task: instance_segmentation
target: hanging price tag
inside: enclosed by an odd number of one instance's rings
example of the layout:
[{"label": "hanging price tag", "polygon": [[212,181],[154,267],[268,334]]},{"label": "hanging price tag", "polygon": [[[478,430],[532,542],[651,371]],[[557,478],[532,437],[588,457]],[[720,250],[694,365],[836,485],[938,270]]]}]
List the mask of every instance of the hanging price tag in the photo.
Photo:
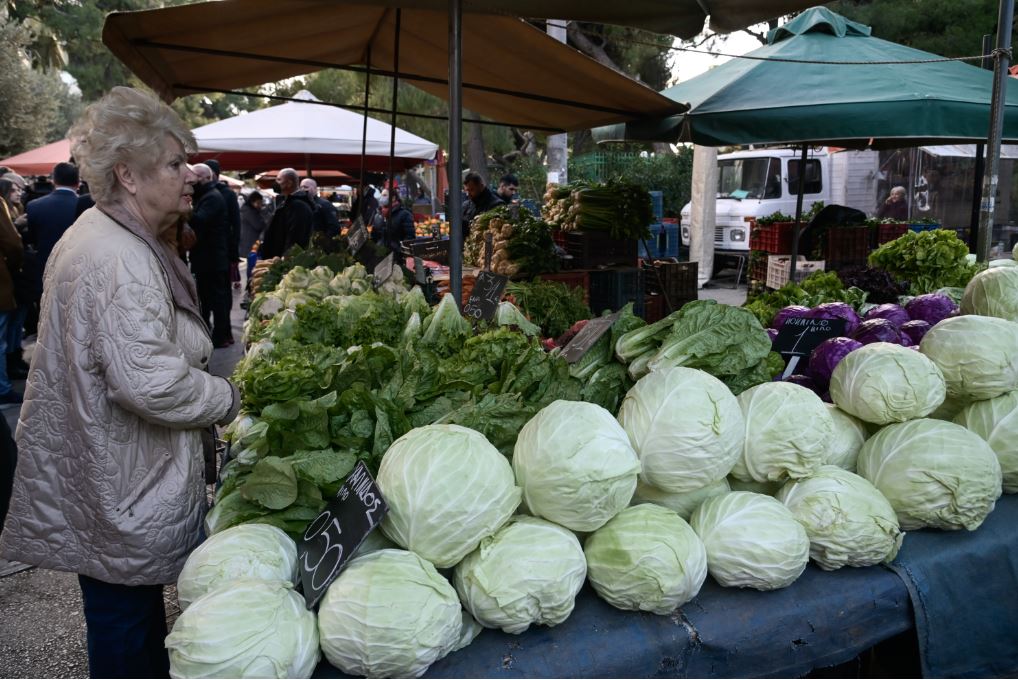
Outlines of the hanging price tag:
[{"label": "hanging price tag", "polygon": [[569,341],[563,349],[561,356],[569,363],[574,363],[580,360],[606,332],[608,332],[621,315],[621,311],[607,316],[592,319]]},{"label": "hanging price tag", "polygon": [[302,587],[307,608],[312,610],[370,532],[376,528],[389,509],[378,488],[362,460],[356,466],[336,495],[329,503],[326,508],[307,528],[298,545],[298,563]]},{"label": "hanging price tag", "polygon": [[368,239],[367,231],[361,219],[357,219],[350,228],[347,235],[350,251],[354,256],[361,249]]},{"label": "hanging price tag", "polygon": [[493,318],[508,281],[507,277],[487,271],[481,271],[478,276],[471,294],[463,308],[463,316],[477,320],[489,320]]},{"label": "hanging price tag", "polygon": [[798,317],[790,317],[785,319],[784,323],[780,329],[774,344],[774,350],[780,353],[787,363],[786,368],[782,375],[782,379],[792,375],[803,358],[808,358],[814,349],[825,340],[843,335],[847,322],[843,319],[814,319]]},{"label": "hanging price tag", "polygon": [[374,287],[377,288],[384,284],[391,276],[394,268],[394,254],[390,252],[382,261],[378,263],[374,269],[373,276]]}]

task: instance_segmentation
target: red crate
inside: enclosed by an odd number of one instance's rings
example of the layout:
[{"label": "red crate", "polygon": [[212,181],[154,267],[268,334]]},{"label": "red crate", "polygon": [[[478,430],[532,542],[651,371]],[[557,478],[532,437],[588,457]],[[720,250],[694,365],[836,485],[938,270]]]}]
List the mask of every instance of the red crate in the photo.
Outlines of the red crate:
[{"label": "red crate", "polygon": [[750,244],[750,250],[759,250],[774,254],[781,254],[790,252],[792,248],[792,243],[796,222],[780,222],[767,225],[751,227]]},{"label": "red crate", "polygon": [[548,273],[539,275],[540,280],[562,283],[570,288],[580,288],[583,292],[583,298],[585,303],[589,303],[589,272],[582,270],[571,270],[555,273]]},{"label": "red crate", "polygon": [[865,265],[872,248],[872,232],[869,227],[861,226],[850,226],[848,227],[832,227],[826,230],[826,241],[825,258],[828,268],[833,269],[844,266]]},{"label": "red crate", "polygon": [[880,224],[877,228],[877,235],[876,246],[895,240],[903,235],[908,231],[909,225],[905,224]]},{"label": "red crate", "polygon": [[638,262],[638,246],[636,240],[625,240],[612,238],[608,233],[593,231],[589,232],[575,231],[566,232],[565,249],[574,258],[574,268],[583,269],[593,269],[603,266],[636,266]]}]

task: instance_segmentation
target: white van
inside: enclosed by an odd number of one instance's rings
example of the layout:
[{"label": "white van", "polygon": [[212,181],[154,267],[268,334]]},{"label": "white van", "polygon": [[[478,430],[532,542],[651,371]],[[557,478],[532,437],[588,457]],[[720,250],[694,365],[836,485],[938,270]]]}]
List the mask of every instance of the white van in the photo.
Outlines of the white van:
[{"label": "white van", "polygon": [[[763,149],[730,153],[718,156],[718,187],[716,207],[715,249],[719,251],[748,251],[750,221],[778,212],[795,217],[801,149]],[[872,210],[874,187],[869,186],[874,179],[877,160],[877,152],[867,151],[830,154],[826,148],[808,151],[803,209],[806,213],[816,201],[849,205],[868,211]],[[682,207],[680,234],[682,244],[688,247],[690,243],[690,203]],[[839,161],[837,171],[832,170],[835,157]],[[861,181],[849,182],[849,174]]]}]

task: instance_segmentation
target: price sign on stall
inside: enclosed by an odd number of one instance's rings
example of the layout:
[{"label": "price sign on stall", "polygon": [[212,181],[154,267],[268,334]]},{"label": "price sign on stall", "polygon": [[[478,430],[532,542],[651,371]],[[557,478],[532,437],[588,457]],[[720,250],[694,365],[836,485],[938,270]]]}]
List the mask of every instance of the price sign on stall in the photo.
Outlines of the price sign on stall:
[{"label": "price sign on stall", "polygon": [[356,255],[366,242],[368,237],[367,231],[359,217],[349,229],[347,238],[351,254]]},{"label": "price sign on stall", "polygon": [[362,460],[356,466],[336,495],[328,504],[325,510],[307,527],[298,545],[298,563],[302,587],[307,608],[312,610],[370,532],[376,528],[389,509],[378,488]]},{"label": "price sign on stall", "polygon": [[825,340],[843,335],[847,322],[843,319],[818,319],[795,317],[788,317],[784,322],[774,343],[774,350],[780,353],[788,364],[781,378],[786,378],[796,372],[796,368],[803,358],[808,358],[814,349]]},{"label": "price sign on stall", "polygon": [[463,315],[469,318],[479,320],[489,320],[493,318],[508,281],[508,277],[487,271],[481,271],[478,276],[471,294],[463,308]]},{"label": "price sign on stall", "polygon": [[394,254],[390,252],[385,258],[374,267],[373,277],[374,287],[376,288],[384,284],[391,277],[394,267]]},{"label": "price sign on stall", "polygon": [[621,311],[606,316],[592,319],[569,341],[563,349],[561,356],[569,363],[574,363],[580,360],[606,332],[608,332],[621,315]]}]

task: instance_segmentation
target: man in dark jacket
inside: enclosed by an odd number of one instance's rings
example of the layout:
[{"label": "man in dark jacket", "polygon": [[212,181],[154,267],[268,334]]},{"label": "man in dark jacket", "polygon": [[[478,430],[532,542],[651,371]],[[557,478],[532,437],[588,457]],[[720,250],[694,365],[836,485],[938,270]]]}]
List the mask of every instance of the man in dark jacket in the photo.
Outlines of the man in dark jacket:
[{"label": "man in dark jacket", "polygon": [[324,233],[328,238],[333,238],[339,235],[341,229],[336,208],[330,201],[320,196],[317,183],[313,178],[305,178],[300,183],[300,189],[306,193],[316,206],[314,231]]},{"label": "man in dark jacket", "polygon": [[50,254],[56,243],[76,219],[78,199],[79,173],[77,167],[69,163],[63,162],[55,165],[52,172],[55,189],[50,193],[29,203],[26,208],[29,241],[35,244],[38,255],[39,269],[43,270]]},{"label": "man in dark jacket", "polygon": [[401,198],[397,195],[392,198],[388,206],[383,209],[382,219],[376,221],[373,226],[371,236],[373,241],[379,242],[394,252],[399,253],[401,249],[400,245],[402,241],[413,240],[417,235],[412,213],[402,205]]},{"label": "man in dark jacket", "polygon": [[[230,238],[229,251],[231,255],[238,252],[241,223],[238,196],[225,182],[220,180],[220,163],[213,158],[204,163],[212,170],[214,184],[225,202],[227,214],[227,220],[230,230]],[[230,263],[235,263],[233,258]]]},{"label": "man in dark jacket", "polygon": [[226,347],[233,343],[230,321],[230,311],[231,303],[229,278],[230,250],[230,233],[226,205],[213,180],[212,170],[205,164],[196,164],[193,169],[198,179],[194,189],[194,208],[189,224],[198,239],[190,252],[191,269],[195,276],[202,315],[212,331],[213,345],[218,348]]},{"label": "man in dark jacket", "polygon": [[282,197],[278,204],[270,225],[267,230],[259,252],[261,258],[269,258],[281,256],[293,245],[298,245],[302,248],[307,248],[313,228],[315,207],[304,191],[298,191],[299,176],[293,168],[287,168],[279,171],[277,179]]},{"label": "man in dark jacket", "polygon": [[487,187],[482,176],[475,172],[471,172],[466,175],[463,185],[469,199],[463,202],[462,210],[463,236],[464,244],[469,233],[470,224],[474,217],[504,204],[501,198]]}]

